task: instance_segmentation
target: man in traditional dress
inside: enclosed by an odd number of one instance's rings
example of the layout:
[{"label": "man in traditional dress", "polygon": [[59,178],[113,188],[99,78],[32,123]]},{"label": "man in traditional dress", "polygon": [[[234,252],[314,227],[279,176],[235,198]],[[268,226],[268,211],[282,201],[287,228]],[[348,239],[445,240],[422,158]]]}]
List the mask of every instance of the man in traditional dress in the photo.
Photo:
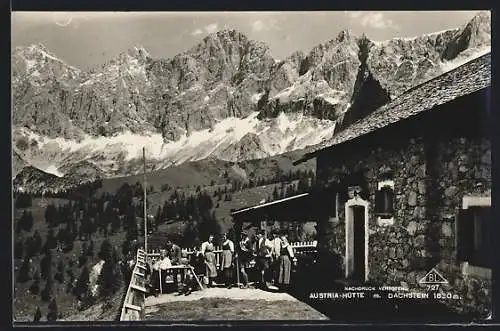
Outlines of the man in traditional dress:
[{"label": "man in traditional dress", "polygon": [[234,244],[228,237],[226,233],[223,235],[222,250],[221,269],[223,273],[224,283],[229,290],[232,286],[233,282],[232,276],[233,270],[233,258],[235,250],[234,249]]},{"label": "man in traditional dress", "polygon": [[[182,251],[180,246],[174,243],[170,240],[168,240],[166,246],[167,252],[172,264],[173,265],[177,265],[182,264]],[[174,283],[177,288],[179,288],[184,281],[185,276],[183,271],[178,269],[179,270],[175,270],[174,275]]]},{"label": "man in traditional dress", "polygon": [[216,261],[216,257],[214,251],[215,249],[213,241],[214,241],[214,234],[210,234],[207,241],[203,242],[201,248],[201,254],[204,256],[205,260],[206,272],[206,276],[208,280],[208,287],[211,287],[213,284],[213,279],[217,276]]}]

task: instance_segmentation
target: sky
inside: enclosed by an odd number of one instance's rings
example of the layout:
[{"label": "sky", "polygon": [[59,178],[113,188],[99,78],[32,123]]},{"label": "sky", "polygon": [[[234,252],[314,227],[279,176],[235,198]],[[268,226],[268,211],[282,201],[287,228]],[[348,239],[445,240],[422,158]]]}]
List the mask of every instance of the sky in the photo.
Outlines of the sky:
[{"label": "sky", "polygon": [[387,11],[383,12],[343,11],[330,11],[328,12],[12,12],[11,22],[12,32],[12,47],[42,44],[54,54],[69,64],[84,70],[89,69],[104,63],[121,53],[136,46],[143,46],[153,58],[168,58],[189,49],[201,41],[206,35],[225,28],[235,29],[245,34],[251,39],[262,41],[269,45],[272,55],[277,59],[282,59],[298,50],[307,51],[319,44],[334,39],[337,34],[344,29],[350,29],[354,35],[366,34],[370,39],[379,41],[399,37],[411,37],[463,26],[479,11]]}]

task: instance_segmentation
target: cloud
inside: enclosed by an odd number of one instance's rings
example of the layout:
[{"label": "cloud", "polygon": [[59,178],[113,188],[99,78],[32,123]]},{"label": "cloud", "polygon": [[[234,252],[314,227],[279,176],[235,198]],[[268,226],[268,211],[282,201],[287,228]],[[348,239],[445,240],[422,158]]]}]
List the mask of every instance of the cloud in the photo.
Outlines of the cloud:
[{"label": "cloud", "polygon": [[218,28],[218,23],[213,23],[201,28],[199,28],[191,32],[191,35],[198,35],[203,34],[204,31],[209,34],[212,33],[216,32]]},{"label": "cloud", "polygon": [[359,18],[363,13],[361,11],[357,11],[355,12],[347,12],[348,16],[352,18]]},{"label": "cloud", "polygon": [[255,32],[264,30],[266,27],[266,26],[261,20],[257,20],[252,23],[252,30]]},{"label": "cloud", "polygon": [[348,17],[359,22],[364,28],[387,29],[395,29],[395,30],[399,29],[399,26],[395,24],[392,20],[385,17],[383,13],[379,12],[364,12],[359,11],[355,12],[347,12]]},{"label": "cloud", "polygon": [[216,32],[218,28],[218,24],[217,23],[213,23],[213,24],[208,25],[204,27],[205,31],[208,33],[212,33]]},{"label": "cloud", "polygon": [[259,19],[259,20],[254,21],[251,23],[251,27],[253,32],[259,32],[261,31],[273,29],[276,25],[276,21],[275,20],[271,20],[267,22],[266,23]]}]

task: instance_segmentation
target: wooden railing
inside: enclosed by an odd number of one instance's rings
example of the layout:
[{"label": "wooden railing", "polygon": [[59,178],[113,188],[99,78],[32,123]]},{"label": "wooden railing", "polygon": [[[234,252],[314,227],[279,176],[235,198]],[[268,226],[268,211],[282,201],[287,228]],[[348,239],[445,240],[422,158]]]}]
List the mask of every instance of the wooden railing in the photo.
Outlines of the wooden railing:
[{"label": "wooden railing", "polygon": [[131,278],[125,297],[121,312],[120,321],[131,321],[143,319],[146,291],[146,280],[145,275],[147,270],[145,253],[143,249],[138,249],[134,268],[132,272]]}]

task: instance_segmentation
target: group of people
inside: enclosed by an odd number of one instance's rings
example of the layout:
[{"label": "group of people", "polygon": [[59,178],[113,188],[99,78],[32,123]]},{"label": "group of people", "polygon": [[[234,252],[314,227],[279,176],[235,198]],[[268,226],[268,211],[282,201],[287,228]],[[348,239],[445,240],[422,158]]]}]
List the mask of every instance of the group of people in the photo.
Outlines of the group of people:
[{"label": "group of people", "polygon": [[[165,270],[174,265],[189,265],[197,276],[203,274],[206,279],[205,285],[209,287],[214,286],[216,279],[220,277],[225,287],[230,289],[235,283],[236,278],[239,286],[246,289],[250,286],[249,277],[250,268],[256,268],[259,276],[257,282],[262,289],[273,289],[286,291],[290,284],[292,266],[296,261],[294,250],[288,241],[287,235],[273,231],[270,238],[266,235],[266,231],[260,230],[254,240],[247,231],[243,233],[237,246],[225,233],[222,237],[220,259],[216,257],[215,235],[209,235],[208,239],[202,243],[200,250],[196,249],[189,255],[176,244],[169,240],[164,249],[160,251],[160,259],[153,264],[150,279],[150,288],[157,294],[160,288],[159,282],[164,280],[160,279],[161,270]],[[199,286],[193,274],[186,269],[172,274],[165,273],[164,276],[173,277],[171,283],[177,286],[179,292],[188,295]]]},{"label": "group of people", "polygon": [[261,230],[257,236],[257,265],[261,275],[260,283],[262,287],[269,288],[271,284],[283,291],[289,290],[290,280],[292,267],[297,261],[294,250],[288,241],[287,235],[285,234],[280,235],[275,231],[272,232],[272,238],[267,238],[265,231]]},{"label": "group of people", "polygon": [[[274,288],[284,291],[288,289],[290,282],[292,263],[296,263],[295,253],[289,242],[286,234],[279,235],[277,231],[272,231],[272,238],[268,238],[265,231],[262,230],[258,232],[256,241],[252,240],[248,232],[244,232],[237,248],[225,233],[223,237],[220,269],[225,286],[231,288],[234,282],[234,269],[235,263],[238,280],[241,280],[241,287],[248,288],[249,284],[249,280],[248,271],[253,263],[258,270],[260,275],[258,282],[261,288],[266,289],[270,289]],[[214,236],[210,235],[207,241],[202,244],[201,253],[205,260],[206,268],[205,274],[208,279],[208,287],[212,286],[214,280],[217,276],[217,269],[214,242],[213,244]]]},{"label": "group of people", "polygon": [[188,257],[186,253],[182,251],[181,247],[170,240],[168,240],[163,250],[160,250],[160,257],[152,266],[149,278],[149,285],[151,292],[157,295],[162,287],[159,282],[164,283],[166,278],[170,278],[172,284],[177,287],[179,294],[189,295],[197,286],[196,281],[192,274],[187,269],[178,269],[174,272],[170,273],[166,272],[171,266],[178,265],[183,265],[187,266],[193,263]]}]

